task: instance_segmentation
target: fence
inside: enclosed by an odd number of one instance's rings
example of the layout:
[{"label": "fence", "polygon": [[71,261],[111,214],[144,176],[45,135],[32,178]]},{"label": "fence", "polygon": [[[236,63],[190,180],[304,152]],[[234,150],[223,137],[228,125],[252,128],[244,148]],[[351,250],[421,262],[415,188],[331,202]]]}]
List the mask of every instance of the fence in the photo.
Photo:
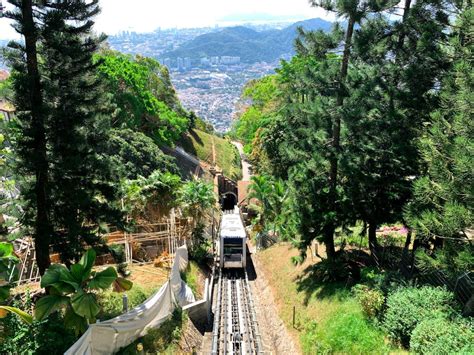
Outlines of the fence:
[{"label": "fence", "polygon": [[180,272],[186,268],[188,261],[188,255],[186,245],[177,248],[169,280],[153,295],[141,305],[122,315],[107,321],[90,325],[88,329],[82,336],[65,354],[68,355],[91,355],[112,354],[118,351],[119,349],[128,345],[138,338],[145,335],[149,329],[158,327],[171,316],[174,309],[178,306],[183,307],[195,302],[192,292],[180,277]]},{"label": "fence", "polygon": [[[458,302],[465,307],[474,298],[474,271],[470,270],[456,275],[448,272],[442,269],[433,269],[429,271],[422,271],[417,269],[415,261],[415,256],[412,249],[408,248],[402,248],[402,245],[380,245],[378,256],[374,256],[373,258],[378,268],[386,268],[398,271],[404,278],[412,281],[416,284],[426,284],[434,286],[444,287],[453,292]],[[470,239],[460,239],[459,242],[471,243]]]}]

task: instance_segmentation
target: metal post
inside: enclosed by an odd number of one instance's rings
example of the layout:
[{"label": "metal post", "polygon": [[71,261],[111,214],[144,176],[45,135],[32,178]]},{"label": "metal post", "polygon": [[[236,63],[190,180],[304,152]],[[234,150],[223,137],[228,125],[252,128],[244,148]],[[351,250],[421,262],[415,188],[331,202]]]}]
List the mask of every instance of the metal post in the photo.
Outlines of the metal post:
[{"label": "metal post", "polygon": [[129,305],[128,301],[128,297],[126,293],[123,293],[122,299],[123,305],[123,313],[129,312],[128,311],[128,305]]},{"label": "metal post", "polygon": [[296,315],[295,317],[296,311],[296,307],[294,304],[293,309],[293,328],[297,329],[295,327],[295,321]]}]

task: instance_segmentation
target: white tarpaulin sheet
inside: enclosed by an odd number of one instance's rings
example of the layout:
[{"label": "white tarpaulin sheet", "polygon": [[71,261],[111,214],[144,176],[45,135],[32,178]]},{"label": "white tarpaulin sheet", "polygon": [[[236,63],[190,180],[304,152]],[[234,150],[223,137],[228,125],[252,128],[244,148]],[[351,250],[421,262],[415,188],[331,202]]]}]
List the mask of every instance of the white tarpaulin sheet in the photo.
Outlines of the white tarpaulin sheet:
[{"label": "white tarpaulin sheet", "polygon": [[87,331],[83,335],[65,354],[68,355],[86,355],[113,354],[121,348],[129,344],[138,338],[145,335],[150,328],[155,328],[162,324],[172,313],[177,302],[181,307],[195,301],[191,290],[182,280],[179,273],[186,268],[188,260],[187,248],[183,246],[177,249],[171,273],[170,280],[163,285],[155,294],[142,304],[122,315],[104,322],[90,325]]}]

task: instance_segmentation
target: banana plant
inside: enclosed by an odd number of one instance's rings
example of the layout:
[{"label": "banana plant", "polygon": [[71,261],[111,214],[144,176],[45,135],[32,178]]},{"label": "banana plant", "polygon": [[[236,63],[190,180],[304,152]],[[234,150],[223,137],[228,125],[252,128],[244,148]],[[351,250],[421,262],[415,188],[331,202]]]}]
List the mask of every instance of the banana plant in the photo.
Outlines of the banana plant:
[{"label": "banana plant", "polygon": [[41,287],[48,289],[49,294],[38,300],[35,307],[35,318],[41,320],[45,318],[51,313],[61,309],[65,309],[65,314],[64,319],[66,327],[71,328],[78,334],[84,332],[87,328],[88,324],[95,323],[96,317],[100,310],[96,295],[97,291],[106,289],[113,285],[115,290],[121,291],[130,290],[133,284],[131,281],[118,277],[115,267],[109,267],[104,270],[97,272],[92,270],[96,257],[96,253],[92,248],[85,252],[80,261],[69,268],[61,264],[52,264],[46,271],[41,280]]},{"label": "banana plant", "polygon": [[32,323],[32,316],[16,307],[11,307],[4,304],[10,295],[10,290],[12,286],[12,282],[17,278],[18,274],[15,266],[19,261],[14,252],[12,243],[0,242],[0,318],[3,318],[7,316],[9,312],[15,314],[27,323]]}]

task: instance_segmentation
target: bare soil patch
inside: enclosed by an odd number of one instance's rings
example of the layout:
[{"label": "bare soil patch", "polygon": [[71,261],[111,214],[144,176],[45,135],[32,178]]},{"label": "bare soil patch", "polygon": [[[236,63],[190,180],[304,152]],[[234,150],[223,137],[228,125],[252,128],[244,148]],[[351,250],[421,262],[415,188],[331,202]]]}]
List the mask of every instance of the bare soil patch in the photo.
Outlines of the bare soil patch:
[{"label": "bare soil patch", "polygon": [[274,296],[273,291],[267,279],[266,274],[259,261],[257,255],[252,254],[253,265],[255,269],[255,277],[250,279],[250,283],[258,320],[259,328],[265,348],[265,352],[269,354],[301,354],[298,342],[295,342],[292,336],[288,331],[284,323],[280,317],[280,310]]}]

